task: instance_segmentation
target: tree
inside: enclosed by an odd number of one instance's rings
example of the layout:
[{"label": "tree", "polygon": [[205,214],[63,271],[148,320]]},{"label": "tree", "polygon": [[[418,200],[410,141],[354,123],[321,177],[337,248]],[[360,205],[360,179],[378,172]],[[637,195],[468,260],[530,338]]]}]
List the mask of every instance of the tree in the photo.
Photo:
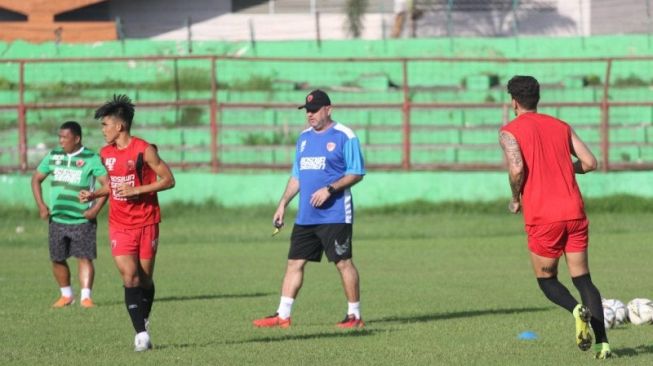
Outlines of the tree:
[{"label": "tree", "polygon": [[354,38],[360,38],[364,27],[363,22],[363,17],[367,9],[368,5],[368,0],[347,0],[345,5],[346,21],[346,27],[348,34]]}]

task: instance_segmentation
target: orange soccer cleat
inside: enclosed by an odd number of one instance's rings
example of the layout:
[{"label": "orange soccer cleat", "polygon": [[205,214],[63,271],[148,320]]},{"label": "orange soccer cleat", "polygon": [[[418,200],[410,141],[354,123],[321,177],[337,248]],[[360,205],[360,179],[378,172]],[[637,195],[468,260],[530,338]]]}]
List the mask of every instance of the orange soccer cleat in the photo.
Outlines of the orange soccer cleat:
[{"label": "orange soccer cleat", "polygon": [[277,312],[274,315],[259,319],[253,320],[253,325],[257,327],[266,328],[278,327],[281,328],[289,328],[291,324],[291,318],[285,319],[279,317]]},{"label": "orange soccer cleat", "polygon": [[345,329],[354,328],[363,328],[365,325],[362,319],[360,319],[356,318],[354,314],[349,314],[341,321],[335,325],[339,328]]},{"label": "orange soccer cleat", "polygon": [[72,297],[61,296],[52,306],[54,308],[61,308],[65,307],[74,303],[74,298]]},{"label": "orange soccer cleat", "polygon": [[96,306],[92,300],[91,298],[84,298],[86,299],[82,299],[80,305],[84,308],[92,308]]}]

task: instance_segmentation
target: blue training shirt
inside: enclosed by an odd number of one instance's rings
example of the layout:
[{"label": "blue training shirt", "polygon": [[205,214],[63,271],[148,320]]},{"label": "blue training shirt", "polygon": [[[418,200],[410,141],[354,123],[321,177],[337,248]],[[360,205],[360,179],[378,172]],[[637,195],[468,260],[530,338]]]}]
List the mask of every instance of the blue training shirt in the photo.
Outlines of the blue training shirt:
[{"label": "blue training shirt", "polygon": [[317,190],[335,182],[346,175],[365,175],[364,162],[359,141],[351,129],[341,124],[334,122],[333,126],[326,130],[319,133],[312,128],[307,129],[297,138],[296,153],[291,175],[299,180],[299,208],[295,223],[301,225],[308,225],[338,223],[353,223],[353,202],[351,193],[349,188],[335,193],[320,207],[313,207],[310,203],[311,195]]}]

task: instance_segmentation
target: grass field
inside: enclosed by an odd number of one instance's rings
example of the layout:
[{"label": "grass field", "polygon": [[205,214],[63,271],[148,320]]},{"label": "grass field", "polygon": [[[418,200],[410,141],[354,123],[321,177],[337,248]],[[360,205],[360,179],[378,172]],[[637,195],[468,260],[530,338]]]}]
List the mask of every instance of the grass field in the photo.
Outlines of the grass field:
[{"label": "grass field", "polygon": [[[133,330],[123,305],[121,284],[106,243],[106,217],[101,218],[94,298],[99,306],[88,310],[75,306],[55,311],[49,307],[59,294],[50,272],[47,245],[47,223],[36,219],[36,212],[0,208],[1,259],[0,364],[45,365],[126,365],[130,364],[183,365],[329,365],[578,365],[600,363],[576,348],[573,338],[573,321],[570,315],[550,303],[542,296],[530,269],[521,218],[504,213],[504,202],[491,205],[410,205],[358,212],[354,233],[355,261],[361,274],[362,309],[367,328],[359,331],[340,331],[334,326],[346,313],[346,303],[335,267],[325,262],[308,266],[303,288],[294,308],[292,329],[253,329],[250,320],[275,312],[288,244],[289,227],[275,238],[270,238],[273,208],[230,209],[176,205],[165,207],[156,273],[157,299],[153,310],[151,331],[156,350],[140,354],[133,353]],[[591,229],[590,261],[593,278],[603,296],[628,301],[636,297],[653,298],[651,248],[653,211],[649,202],[622,200],[589,202]],[[608,332],[616,359],[607,361],[616,365],[653,365],[653,326],[626,325]],[[522,331],[533,331],[540,337],[536,340],[519,340],[517,336]],[[559,277],[576,293],[563,266]],[[16,226],[24,226],[25,232],[17,235]],[[75,292],[80,291],[74,278]]]}]

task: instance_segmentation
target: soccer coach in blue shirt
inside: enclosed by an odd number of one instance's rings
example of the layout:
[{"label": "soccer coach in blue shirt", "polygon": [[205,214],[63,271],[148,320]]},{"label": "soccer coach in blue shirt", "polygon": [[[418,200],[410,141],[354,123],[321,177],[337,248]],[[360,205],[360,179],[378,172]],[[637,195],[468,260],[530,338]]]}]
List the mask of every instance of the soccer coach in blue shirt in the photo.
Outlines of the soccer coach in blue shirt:
[{"label": "soccer coach in blue shirt", "polygon": [[296,154],[291,175],[273,218],[274,225],[279,228],[284,224],[285,208],[299,192],[299,209],[292,232],[286,272],[283,281],[279,308],[274,315],[253,321],[255,326],[288,328],[291,324],[290,316],[293,303],[302,285],[305,264],[309,261],[320,262],[323,251],[330,262],[334,262],[340,274],[348,304],[348,310],[345,319],[336,325],[341,328],[360,328],[364,326],[360,313],[359,274],[352,260],[352,241],[353,203],[350,188],[363,179],[365,172],[364,163],[359,141],[351,129],[331,119],[332,107],[328,96],[323,90],[314,90],[306,96],[305,103],[298,109],[305,109],[309,127],[300,134],[296,146]]}]

